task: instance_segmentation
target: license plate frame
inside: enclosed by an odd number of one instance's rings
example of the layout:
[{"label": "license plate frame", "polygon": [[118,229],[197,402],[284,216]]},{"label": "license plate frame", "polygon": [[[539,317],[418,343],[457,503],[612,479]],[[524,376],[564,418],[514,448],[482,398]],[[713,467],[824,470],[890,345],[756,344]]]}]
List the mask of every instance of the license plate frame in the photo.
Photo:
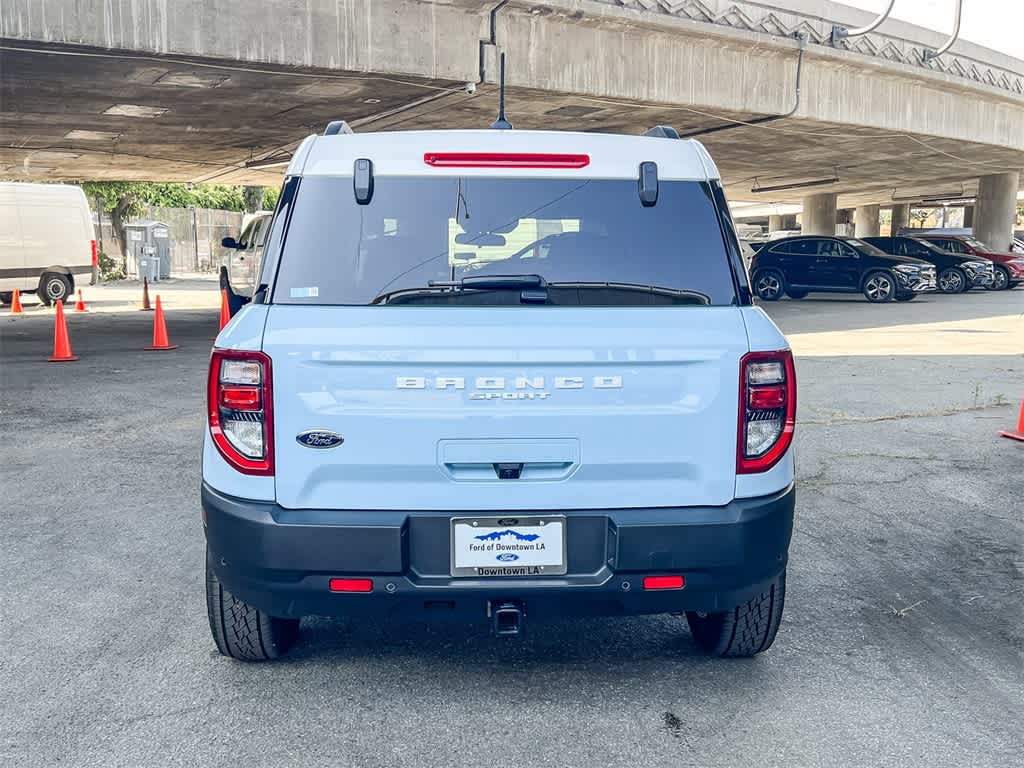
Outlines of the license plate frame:
[{"label": "license plate frame", "polygon": [[[452,577],[497,578],[531,578],[566,575],[567,571],[567,543],[566,516],[554,514],[550,515],[499,516],[463,516],[450,518],[450,572]],[[465,546],[469,540],[466,536],[476,539],[482,535],[489,538],[480,540],[485,548],[476,554],[466,551]],[[528,546],[538,542],[549,546],[557,536],[558,541],[555,550],[545,546],[543,556]],[[516,555],[504,562],[495,560],[499,554]],[[560,558],[557,563],[549,562],[551,553],[557,553]],[[492,555],[489,563],[482,561]],[[471,533],[476,529],[483,533]]]}]

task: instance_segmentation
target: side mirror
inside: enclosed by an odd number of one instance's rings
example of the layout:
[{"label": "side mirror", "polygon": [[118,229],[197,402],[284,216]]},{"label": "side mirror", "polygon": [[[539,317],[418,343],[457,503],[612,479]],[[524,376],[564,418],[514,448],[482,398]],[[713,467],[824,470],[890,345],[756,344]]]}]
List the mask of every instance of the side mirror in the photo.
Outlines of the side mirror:
[{"label": "side mirror", "polygon": [[221,242],[222,247],[229,249],[238,249],[239,245],[236,240],[232,237],[224,237]]}]

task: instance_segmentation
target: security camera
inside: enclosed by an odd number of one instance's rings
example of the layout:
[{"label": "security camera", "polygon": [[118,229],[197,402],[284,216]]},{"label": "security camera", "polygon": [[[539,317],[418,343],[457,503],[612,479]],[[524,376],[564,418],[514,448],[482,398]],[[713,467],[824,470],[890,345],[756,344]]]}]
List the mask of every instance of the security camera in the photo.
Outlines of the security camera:
[{"label": "security camera", "polygon": [[469,96],[475,95],[477,88],[476,83],[471,82],[467,82],[464,87],[464,92]]}]

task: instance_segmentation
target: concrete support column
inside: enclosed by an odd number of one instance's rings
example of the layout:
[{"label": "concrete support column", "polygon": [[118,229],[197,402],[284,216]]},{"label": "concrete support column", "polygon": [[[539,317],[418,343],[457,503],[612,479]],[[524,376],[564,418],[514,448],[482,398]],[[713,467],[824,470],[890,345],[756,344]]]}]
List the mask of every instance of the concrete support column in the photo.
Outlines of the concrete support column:
[{"label": "concrete support column", "polygon": [[782,215],[782,230],[794,230],[798,229],[797,216],[795,214]]},{"label": "concrete support column", "polygon": [[808,196],[803,199],[803,207],[801,233],[805,235],[835,235],[837,208],[837,193],[822,193]]},{"label": "concrete support column", "polygon": [[880,210],[880,205],[864,205],[856,208],[855,213],[855,233],[857,237],[869,237],[878,236],[880,232],[879,212]]},{"label": "concrete support column", "polygon": [[980,177],[974,215],[973,226],[974,236],[998,252],[1010,251],[1016,208],[1016,199],[1019,183],[1019,172],[1010,172]]},{"label": "concrete support column", "polygon": [[969,228],[973,227],[974,215],[974,205],[965,205],[963,215],[963,228]]},{"label": "concrete support column", "polygon": [[783,224],[783,215],[769,215],[768,230],[770,232],[778,231],[784,229]]},{"label": "concrete support column", "polygon": [[891,235],[896,235],[899,229],[907,227],[909,224],[910,204],[894,204],[891,208]]}]

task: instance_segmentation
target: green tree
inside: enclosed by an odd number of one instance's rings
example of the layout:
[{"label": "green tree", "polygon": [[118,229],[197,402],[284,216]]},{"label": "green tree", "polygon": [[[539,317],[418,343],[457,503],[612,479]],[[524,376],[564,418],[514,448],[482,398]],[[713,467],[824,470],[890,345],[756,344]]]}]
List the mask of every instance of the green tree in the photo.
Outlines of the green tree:
[{"label": "green tree", "polygon": [[143,182],[83,182],[81,185],[89,201],[110,215],[114,237],[118,244],[124,265],[127,270],[127,250],[124,226],[125,222],[142,214],[147,184]]},{"label": "green tree", "polygon": [[277,205],[280,193],[280,189],[277,187],[266,187],[264,190],[264,194],[262,206],[264,210],[275,210]]},{"label": "green tree", "polygon": [[245,211],[249,213],[254,213],[261,209],[265,194],[265,189],[261,186],[245,186],[243,189],[243,198]]}]

